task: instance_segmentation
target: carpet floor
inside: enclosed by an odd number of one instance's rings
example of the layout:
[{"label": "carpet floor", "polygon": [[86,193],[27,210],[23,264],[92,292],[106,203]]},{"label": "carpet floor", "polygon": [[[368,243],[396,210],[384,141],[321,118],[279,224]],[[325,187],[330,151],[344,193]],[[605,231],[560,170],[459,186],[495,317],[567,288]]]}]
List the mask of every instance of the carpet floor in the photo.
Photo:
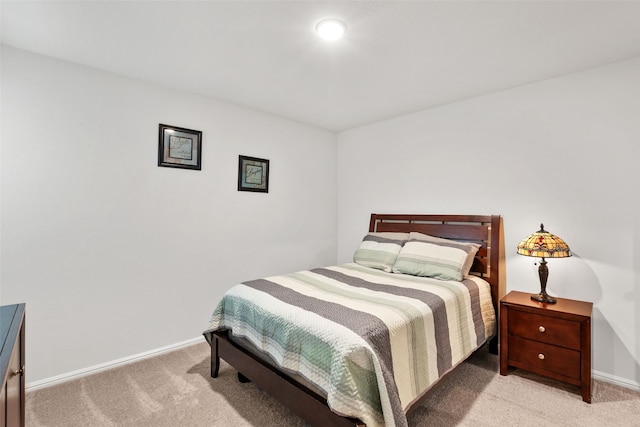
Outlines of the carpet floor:
[{"label": "carpet floor", "polygon": [[[304,422],[251,383],[238,383],[235,369],[223,362],[218,379],[210,378],[209,347],[205,342],[57,385],[26,392],[26,427],[87,426],[181,426],[185,427],[212,426],[305,426]],[[582,402],[578,388],[516,370],[503,377],[498,374],[498,357],[482,349],[457,368],[409,417],[410,427],[440,426],[640,426],[640,393],[601,381],[593,381],[593,404]]]}]

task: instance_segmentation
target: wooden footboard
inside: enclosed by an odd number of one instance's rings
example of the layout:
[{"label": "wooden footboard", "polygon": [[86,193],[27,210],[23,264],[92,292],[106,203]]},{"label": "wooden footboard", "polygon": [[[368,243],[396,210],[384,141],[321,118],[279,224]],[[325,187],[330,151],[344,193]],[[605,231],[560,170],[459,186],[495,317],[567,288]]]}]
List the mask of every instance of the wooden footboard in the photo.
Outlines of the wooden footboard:
[{"label": "wooden footboard", "polygon": [[211,341],[211,377],[217,377],[219,372],[220,358],[222,358],[238,371],[238,373],[255,383],[258,387],[280,402],[313,426],[323,427],[327,426],[346,427],[366,427],[364,423],[356,419],[341,417],[330,410],[325,399],[269,365],[242,348],[230,340],[227,331],[220,331],[212,334]]}]

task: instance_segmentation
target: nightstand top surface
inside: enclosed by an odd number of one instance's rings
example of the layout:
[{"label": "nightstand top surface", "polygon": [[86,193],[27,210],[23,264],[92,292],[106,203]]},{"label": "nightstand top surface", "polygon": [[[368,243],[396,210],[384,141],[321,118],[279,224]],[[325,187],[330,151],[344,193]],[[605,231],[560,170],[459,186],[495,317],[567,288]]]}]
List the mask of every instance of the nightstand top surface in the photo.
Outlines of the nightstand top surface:
[{"label": "nightstand top surface", "polygon": [[531,293],[516,291],[511,291],[500,301],[507,304],[508,304],[553,311],[555,312],[568,313],[582,316],[591,317],[592,309],[593,304],[589,302],[553,297],[557,299],[557,303],[553,304],[546,304],[531,300]]}]

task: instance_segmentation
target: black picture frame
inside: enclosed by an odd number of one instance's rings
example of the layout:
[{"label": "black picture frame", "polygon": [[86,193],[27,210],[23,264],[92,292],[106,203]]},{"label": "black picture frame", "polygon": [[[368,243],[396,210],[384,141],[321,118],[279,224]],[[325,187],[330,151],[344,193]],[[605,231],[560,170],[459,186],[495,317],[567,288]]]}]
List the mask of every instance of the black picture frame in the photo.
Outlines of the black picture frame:
[{"label": "black picture frame", "polygon": [[238,191],[245,191],[269,193],[269,161],[270,160],[241,155],[239,156],[238,177]]},{"label": "black picture frame", "polygon": [[202,132],[200,131],[162,124],[159,124],[158,166],[187,169],[201,170],[202,142]]}]

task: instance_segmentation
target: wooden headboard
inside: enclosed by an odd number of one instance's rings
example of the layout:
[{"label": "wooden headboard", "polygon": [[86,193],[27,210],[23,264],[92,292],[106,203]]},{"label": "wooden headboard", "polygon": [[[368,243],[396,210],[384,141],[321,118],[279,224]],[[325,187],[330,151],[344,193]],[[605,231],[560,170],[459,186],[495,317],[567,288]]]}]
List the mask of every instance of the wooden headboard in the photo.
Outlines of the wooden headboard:
[{"label": "wooden headboard", "polygon": [[500,215],[438,215],[422,214],[418,215],[408,214],[371,214],[369,232],[419,232],[433,236],[461,241],[474,242],[481,245],[471,270],[472,273],[480,276],[491,284],[493,304],[497,315],[499,301],[504,296],[506,289],[506,277],[504,243],[502,219]]}]

